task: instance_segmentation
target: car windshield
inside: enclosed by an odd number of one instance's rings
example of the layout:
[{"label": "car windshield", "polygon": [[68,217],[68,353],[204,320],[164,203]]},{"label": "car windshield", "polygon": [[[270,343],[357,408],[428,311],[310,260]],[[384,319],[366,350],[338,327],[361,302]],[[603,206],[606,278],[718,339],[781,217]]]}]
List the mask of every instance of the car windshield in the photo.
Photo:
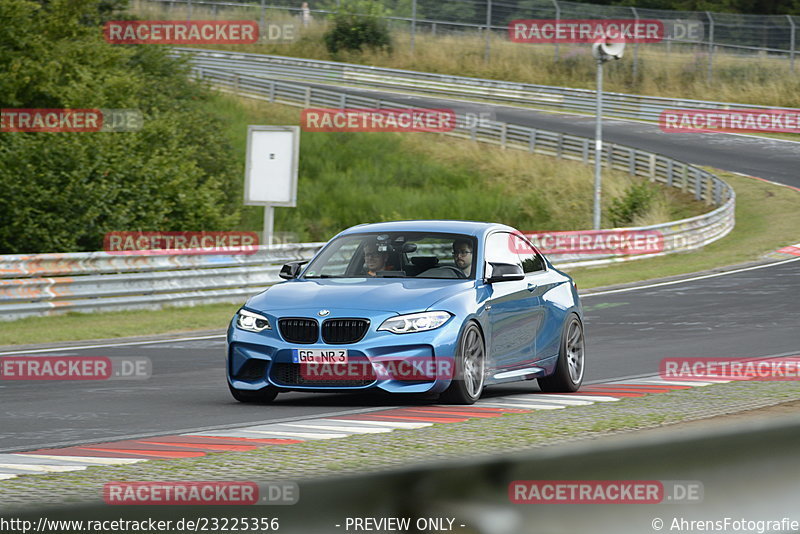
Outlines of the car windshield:
[{"label": "car windshield", "polygon": [[303,278],[419,278],[474,279],[475,251],[475,238],[467,235],[419,232],[415,233],[371,233],[347,235],[333,240],[309,265],[303,274]]}]

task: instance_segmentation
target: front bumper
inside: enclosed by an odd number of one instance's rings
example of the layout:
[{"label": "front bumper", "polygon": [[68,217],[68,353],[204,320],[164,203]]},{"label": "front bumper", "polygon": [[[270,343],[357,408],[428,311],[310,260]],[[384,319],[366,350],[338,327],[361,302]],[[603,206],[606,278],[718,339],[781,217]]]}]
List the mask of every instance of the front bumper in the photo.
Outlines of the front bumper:
[{"label": "front bumper", "polygon": [[[277,326],[280,317],[315,317],[316,310],[293,310],[281,310],[279,315],[260,312],[269,319],[273,329],[255,333],[235,327],[235,316],[229,327],[226,365],[228,381],[236,389],[254,391],[270,385],[284,390],[305,391],[354,391],[378,389],[393,393],[438,393],[444,391],[451,383],[454,358],[462,322],[455,316],[438,329],[425,332],[398,334],[376,330],[385,320],[397,314],[362,310],[332,310],[328,319],[361,317],[371,320],[366,336],[356,343],[344,344],[328,344],[321,341],[311,344],[290,343],[283,339]],[[317,374],[292,362],[292,349],[347,349],[352,371],[331,373],[332,366]],[[403,367],[403,362],[412,362],[415,367],[430,361],[426,369],[436,371],[421,378],[418,373],[388,376],[379,369]]]}]

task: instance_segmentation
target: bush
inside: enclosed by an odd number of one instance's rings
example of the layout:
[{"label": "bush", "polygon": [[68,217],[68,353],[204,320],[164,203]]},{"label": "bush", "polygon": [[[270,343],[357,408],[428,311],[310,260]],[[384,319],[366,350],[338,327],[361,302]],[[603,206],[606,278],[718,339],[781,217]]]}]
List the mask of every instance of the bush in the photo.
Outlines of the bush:
[{"label": "bush", "polygon": [[186,65],[167,56],[165,48],[151,45],[111,45],[104,42],[99,26],[115,3],[111,0],[55,0],[45,3],[22,0],[1,0],[0,9],[0,100],[5,108],[135,109],[143,113],[144,125],[138,132],[56,133],[0,133],[0,253],[62,252],[99,250],[106,231],[133,231],[226,230],[237,222],[241,175],[221,119],[203,109],[209,95],[205,89],[188,81]]},{"label": "bush", "polygon": [[323,37],[327,50],[332,54],[337,54],[340,50],[353,51],[361,51],[362,47],[391,50],[391,38],[387,24],[382,18],[382,7],[375,1],[352,0],[343,2],[339,10],[334,17],[332,27],[325,33]]},{"label": "bush", "polygon": [[627,188],[622,196],[613,199],[608,209],[608,216],[613,227],[618,227],[631,224],[637,216],[642,215],[649,209],[658,193],[650,183],[646,182],[641,182],[632,185]]}]

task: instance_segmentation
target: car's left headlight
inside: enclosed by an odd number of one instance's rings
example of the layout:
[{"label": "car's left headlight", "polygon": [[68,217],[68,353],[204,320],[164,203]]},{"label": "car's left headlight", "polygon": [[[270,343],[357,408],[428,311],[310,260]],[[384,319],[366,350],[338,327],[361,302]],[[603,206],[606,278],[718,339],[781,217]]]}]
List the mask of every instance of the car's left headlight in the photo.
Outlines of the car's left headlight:
[{"label": "car's left headlight", "polygon": [[264,330],[271,330],[271,326],[268,319],[264,316],[241,308],[237,313],[236,324],[241,329],[254,332],[260,332]]},{"label": "car's left headlight", "polygon": [[388,331],[398,334],[426,331],[432,330],[438,328],[444,324],[452,317],[451,313],[444,311],[434,311],[430,312],[426,312],[403,315],[390,318],[384,321],[378,329],[378,331]]}]

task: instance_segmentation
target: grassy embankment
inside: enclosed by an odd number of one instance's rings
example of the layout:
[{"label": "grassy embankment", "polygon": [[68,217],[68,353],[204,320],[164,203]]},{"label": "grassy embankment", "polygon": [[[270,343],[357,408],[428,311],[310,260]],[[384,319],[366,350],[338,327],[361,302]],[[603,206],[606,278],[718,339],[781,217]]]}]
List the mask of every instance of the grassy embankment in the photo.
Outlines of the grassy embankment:
[{"label": "grassy embankment", "polygon": [[[335,56],[327,51],[321,38],[327,24],[319,18],[306,28],[301,27],[298,18],[277,10],[268,10],[269,22],[297,22],[300,29],[298,39],[289,44],[213,45],[208,47],[238,51],[350,62],[376,66],[550,85],[594,89],[595,65],[590,53],[590,46],[583,44],[561,44],[559,51],[559,60],[555,62],[554,45],[537,45],[513,43],[498,35],[492,38],[490,62],[484,61],[485,39],[477,34],[432,34],[421,30],[416,34],[414,54],[410,48],[410,34],[405,30],[392,31],[393,52],[341,53]],[[788,60],[762,55],[735,55],[722,49],[715,51],[712,81],[707,80],[708,58],[705,48],[673,46],[670,52],[664,44],[638,46],[638,75],[633,77],[633,45],[629,46],[623,61],[606,64],[605,87],[606,91],[623,92],[648,95],[790,107],[800,107],[800,65],[796,65],[797,72],[791,73]],[[260,19],[258,8],[221,10],[217,13],[194,6],[192,19]],[[132,12],[141,18],[160,19],[185,19],[188,13],[178,8],[167,10],[147,4],[134,2]]]}]

